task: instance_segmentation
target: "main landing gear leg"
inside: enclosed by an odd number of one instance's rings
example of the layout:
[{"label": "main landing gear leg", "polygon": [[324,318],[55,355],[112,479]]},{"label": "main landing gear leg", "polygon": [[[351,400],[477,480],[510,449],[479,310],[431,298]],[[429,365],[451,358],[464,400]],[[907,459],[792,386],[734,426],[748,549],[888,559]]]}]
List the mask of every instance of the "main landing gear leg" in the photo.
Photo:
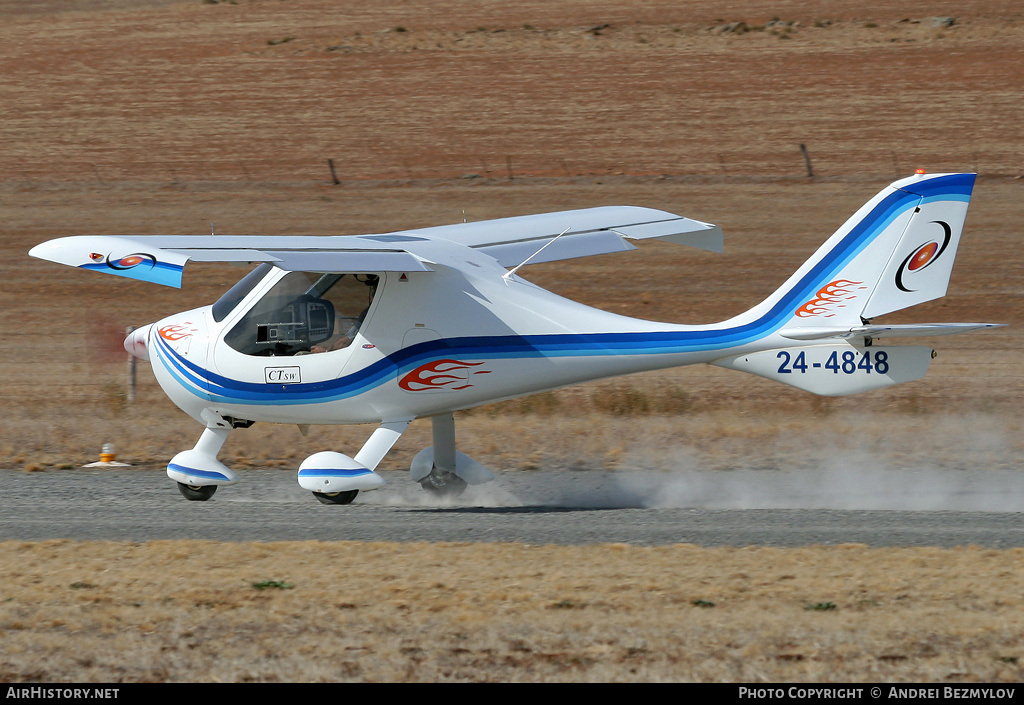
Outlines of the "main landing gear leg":
[{"label": "main landing gear leg", "polygon": [[456,497],[462,494],[469,484],[480,484],[494,479],[494,475],[484,467],[467,456],[457,451],[455,447],[455,427],[453,413],[431,417],[434,447],[421,451],[414,459],[410,469],[413,480],[418,482],[424,490],[441,497]]},{"label": "main landing gear leg", "polygon": [[445,497],[456,497],[462,495],[468,484],[456,474],[455,427],[453,413],[432,417],[433,455],[433,466],[429,474],[420,481],[421,487],[431,493]]}]

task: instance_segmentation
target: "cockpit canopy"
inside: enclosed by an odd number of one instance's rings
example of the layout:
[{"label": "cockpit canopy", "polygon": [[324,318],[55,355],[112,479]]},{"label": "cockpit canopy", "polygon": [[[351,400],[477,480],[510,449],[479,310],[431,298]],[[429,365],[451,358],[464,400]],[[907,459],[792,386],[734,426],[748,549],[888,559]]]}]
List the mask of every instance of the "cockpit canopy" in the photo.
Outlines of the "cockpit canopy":
[{"label": "cockpit canopy", "polygon": [[[226,334],[225,341],[230,347],[244,354],[262,356],[284,356],[340,350],[350,345],[363,323],[381,281],[377,274],[349,273],[290,272],[277,281]],[[256,268],[227,292],[213,307],[214,320],[223,320],[274,267],[266,264]]]}]

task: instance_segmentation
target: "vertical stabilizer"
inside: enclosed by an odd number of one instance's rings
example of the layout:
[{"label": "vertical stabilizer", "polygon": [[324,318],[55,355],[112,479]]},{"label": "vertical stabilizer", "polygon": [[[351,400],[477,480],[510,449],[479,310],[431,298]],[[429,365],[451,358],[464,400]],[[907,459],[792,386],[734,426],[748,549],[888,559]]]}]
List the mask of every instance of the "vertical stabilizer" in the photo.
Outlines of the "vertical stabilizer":
[{"label": "vertical stabilizer", "polygon": [[920,198],[907,227],[884,269],[862,313],[863,318],[870,318],[942,297],[946,293],[968,208],[969,201],[975,178],[973,174],[957,174],[907,184],[901,189]]},{"label": "vertical stabilizer", "polygon": [[893,183],[865,204],[802,265],[779,290],[746,315],[757,317],[767,316],[781,322],[783,329],[860,325],[863,320],[941,297],[945,294],[975,179],[973,174],[919,175]]}]

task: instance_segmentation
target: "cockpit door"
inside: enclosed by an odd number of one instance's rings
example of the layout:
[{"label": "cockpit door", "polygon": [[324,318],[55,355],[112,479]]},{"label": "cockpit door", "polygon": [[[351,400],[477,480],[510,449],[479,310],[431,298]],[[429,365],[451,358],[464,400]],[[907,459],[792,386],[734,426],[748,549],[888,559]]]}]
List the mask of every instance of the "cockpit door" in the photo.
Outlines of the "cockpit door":
[{"label": "cockpit door", "polygon": [[224,325],[214,350],[211,363],[224,382],[224,396],[242,403],[247,399],[272,399],[275,392],[308,395],[310,404],[325,400],[329,392],[321,384],[337,379],[351,356],[353,343],[370,312],[382,276],[374,274],[346,273],[277,272],[268,275],[275,280],[249,305],[225,318]]}]

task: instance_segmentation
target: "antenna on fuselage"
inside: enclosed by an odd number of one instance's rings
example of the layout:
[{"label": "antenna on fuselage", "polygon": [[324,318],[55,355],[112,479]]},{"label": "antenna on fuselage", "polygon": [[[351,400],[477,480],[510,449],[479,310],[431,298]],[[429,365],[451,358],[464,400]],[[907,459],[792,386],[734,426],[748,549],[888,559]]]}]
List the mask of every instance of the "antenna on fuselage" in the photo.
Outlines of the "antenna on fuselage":
[{"label": "antenna on fuselage", "polygon": [[556,236],[540,248],[521,263],[503,275],[503,279],[507,280],[520,268],[526,264],[546,248],[552,244],[563,235],[571,229],[571,225]]}]

